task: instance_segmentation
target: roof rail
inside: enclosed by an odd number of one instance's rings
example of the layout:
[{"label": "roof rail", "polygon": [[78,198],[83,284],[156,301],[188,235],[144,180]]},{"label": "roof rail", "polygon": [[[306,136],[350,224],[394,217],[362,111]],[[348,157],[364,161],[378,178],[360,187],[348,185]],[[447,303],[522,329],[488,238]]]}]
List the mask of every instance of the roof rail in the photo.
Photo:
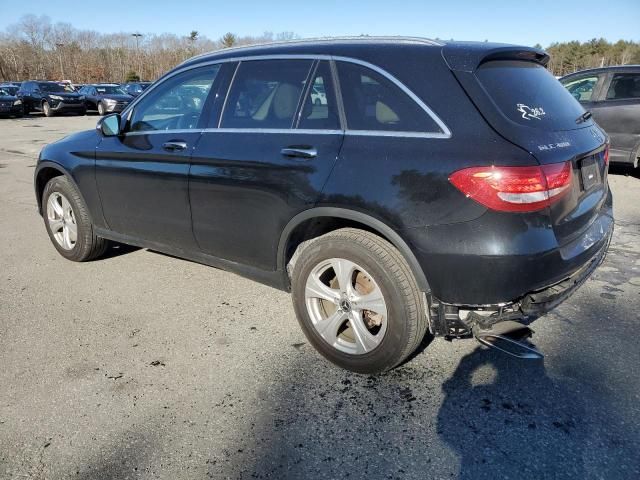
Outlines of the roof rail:
[{"label": "roof rail", "polygon": [[323,37],[288,40],[259,43],[224,48],[217,50],[210,51],[191,57],[180,64],[181,65],[187,62],[213,54],[234,51],[256,48],[257,47],[275,47],[285,45],[301,45],[320,42],[327,43],[349,41],[366,43],[367,42],[378,42],[382,41],[402,43],[420,43],[431,46],[444,46],[444,43],[436,40],[421,37],[399,36],[363,36],[351,36]]}]

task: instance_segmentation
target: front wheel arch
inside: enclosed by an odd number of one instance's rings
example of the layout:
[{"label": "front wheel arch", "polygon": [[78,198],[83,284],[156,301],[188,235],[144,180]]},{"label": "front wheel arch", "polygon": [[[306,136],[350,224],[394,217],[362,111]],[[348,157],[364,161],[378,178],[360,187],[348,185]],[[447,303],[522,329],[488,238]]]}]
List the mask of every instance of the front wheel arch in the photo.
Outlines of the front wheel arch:
[{"label": "front wheel arch", "polygon": [[41,161],[38,165],[34,174],[34,185],[36,196],[38,212],[42,215],[43,214],[42,205],[42,198],[46,184],[53,178],[57,176],[65,176],[73,185],[78,191],[82,200],[86,205],[86,201],[79,187],[70,173],[65,168],[58,164],[50,161]]},{"label": "front wheel arch", "polygon": [[[394,229],[380,220],[358,211],[336,207],[317,207],[302,212],[291,219],[282,232],[278,247],[277,266],[285,277],[285,283],[290,289],[290,281],[287,271],[287,265],[296,249],[303,241],[308,240],[345,226],[350,226],[363,229],[376,234],[386,240],[399,250],[409,265],[419,287],[422,292],[430,292],[429,284],[423,270],[408,244],[404,240]],[[335,225],[316,232],[317,234],[312,233],[310,237],[296,235],[305,230],[316,221],[324,222],[328,220],[336,220]]]}]

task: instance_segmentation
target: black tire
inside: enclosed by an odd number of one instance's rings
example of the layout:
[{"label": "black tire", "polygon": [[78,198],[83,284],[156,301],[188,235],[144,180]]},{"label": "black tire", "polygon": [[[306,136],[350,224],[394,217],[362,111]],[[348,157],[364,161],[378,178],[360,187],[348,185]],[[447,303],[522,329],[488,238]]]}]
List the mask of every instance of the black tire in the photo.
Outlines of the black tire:
[{"label": "black tire", "polygon": [[[297,253],[292,275],[292,294],[294,308],[299,322],[309,342],[326,358],[338,366],[354,372],[368,374],[384,372],[397,366],[413,353],[424,338],[427,328],[427,321],[423,298],[409,266],[399,251],[387,241],[372,233],[354,228],[344,228],[329,233],[311,241]],[[386,332],[379,345],[369,352],[357,355],[346,353],[335,348],[324,340],[314,326],[306,306],[305,295],[307,279],[314,268],[322,262],[332,258],[343,258],[355,263],[365,269],[375,279],[384,297],[388,313]]]},{"label": "black tire", "polygon": [[23,115],[29,115],[30,111],[29,108],[26,103],[23,102]]},{"label": "black tire", "polygon": [[52,117],[54,116],[54,112],[47,101],[44,101],[42,104],[42,110],[46,117]]},{"label": "black tire", "polygon": [[97,110],[99,115],[102,116],[104,116],[106,112],[106,110],[102,102],[99,102],[97,106]]},{"label": "black tire", "polygon": [[[89,214],[88,210],[78,190],[68,178],[64,176],[58,176],[50,180],[45,187],[42,198],[42,207],[44,223],[51,241],[60,254],[69,260],[80,262],[92,260],[104,254],[108,246],[109,242],[102,238],[95,235],[94,230]],[[77,228],[77,239],[74,246],[69,250],[63,248],[55,238],[47,217],[47,203],[51,195],[57,192],[61,194],[69,201],[72,208]]]},{"label": "black tire", "polygon": [[86,109],[82,110],[81,110],[78,112],[78,116],[85,116],[87,113]]}]

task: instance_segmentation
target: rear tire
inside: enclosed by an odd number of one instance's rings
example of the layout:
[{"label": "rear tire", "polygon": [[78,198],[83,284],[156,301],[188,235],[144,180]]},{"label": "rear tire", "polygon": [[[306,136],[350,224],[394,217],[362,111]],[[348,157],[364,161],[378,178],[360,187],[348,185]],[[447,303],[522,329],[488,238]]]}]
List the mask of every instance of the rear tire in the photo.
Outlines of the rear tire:
[{"label": "rear tire", "polygon": [[[384,372],[400,364],[419,346],[427,330],[427,321],[421,293],[409,266],[399,251],[388,242],[375,234],[354,228],[345,228],[331,232],[312,241],[298,252],[292,275],[292,296],[297,318],[309,342],[326,358],[340,367],[356,372],[367,374]],[[345,321],[337,317],[344,315]],[[335,270],[346,272],[342,275]]]},{"label": "rear tire", "polygon": [[104,105],[103,106],[102,102],[99,102],[98,105],[97,109],[98,113],[100,116],[104,116],[106,112]]},{"label": "rear tire", "polygon": [[60,254],[69,260],[80,262],[94,259],[104,254],[108,246],[108,241],[95,235],[86,205],[76,187],[64,176],[58,176],[50,180],[45,187],[42,199],[42,210],[44,222],[51,241]]}]

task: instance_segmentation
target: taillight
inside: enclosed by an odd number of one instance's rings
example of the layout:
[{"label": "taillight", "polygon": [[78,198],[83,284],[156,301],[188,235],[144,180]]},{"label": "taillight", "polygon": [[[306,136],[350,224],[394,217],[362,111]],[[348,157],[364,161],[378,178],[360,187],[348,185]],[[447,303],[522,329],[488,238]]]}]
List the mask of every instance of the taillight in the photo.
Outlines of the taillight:
[{"label": "taillight", "polygon": [[603,156],[604,161],[604,165],[607,166],[609,163],[609,144],[607,143],[605,147],[604,154],[604,158]]},{"label": "taillight", "polygon": [[539,166],[529,166],[507,167],[498,166],[476,167],[467,168],[454,172],[449,178],[452,184],[468,197],[494,210],[512,212],[526,212],[540,210],[559,200],[564,193],[568,191],[571,184],[573,171],[571,162]]}]

